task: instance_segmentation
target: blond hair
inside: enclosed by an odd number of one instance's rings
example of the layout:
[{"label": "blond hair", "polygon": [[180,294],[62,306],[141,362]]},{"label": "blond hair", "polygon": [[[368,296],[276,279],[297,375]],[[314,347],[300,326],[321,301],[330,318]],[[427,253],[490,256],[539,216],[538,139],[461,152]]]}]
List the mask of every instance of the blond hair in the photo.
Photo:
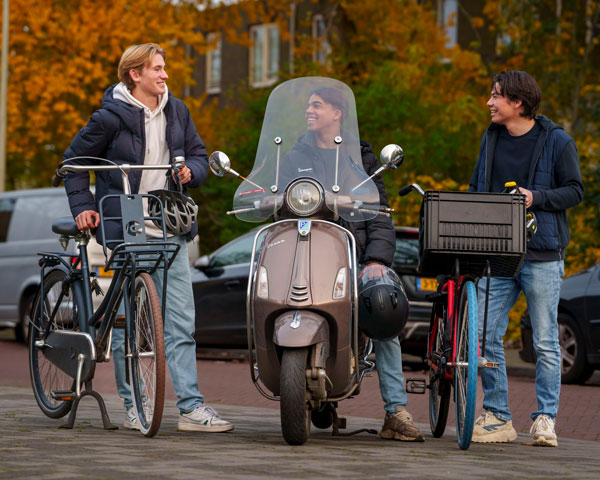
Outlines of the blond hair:
[{"label": "blond hair", "polygon": [[135,45],[131,46],[125,50],[121,57],[118,68],[118,76],[121,82],[123,82],[131,91],[135,86],[135,84],[129,73],[131,69],[134,69],[141,74],[143,67],[149,63],[158,52],[166,61],[166,55],[165,50],[161,48],[158,44],[152,43],[146,43],[148,44]]}]

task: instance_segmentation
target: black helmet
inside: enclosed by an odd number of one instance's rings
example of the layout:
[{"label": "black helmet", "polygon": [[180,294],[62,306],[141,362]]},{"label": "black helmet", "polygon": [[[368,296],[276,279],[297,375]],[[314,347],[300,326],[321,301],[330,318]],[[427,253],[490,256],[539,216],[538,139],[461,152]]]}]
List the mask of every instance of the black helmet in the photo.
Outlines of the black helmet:
[{"label": "black helmet", "polygon": [[[378,340],[384,340],[396,337],[401,333],[407,321],[408,313],[408,300],[398,275],[391,269],[380,264],[372,264],[365,267],[360,274],[358,280],[359,329],[371,338]],[[384,273],[381,275],[382,269]]]},{"label": "black helmet", "polygon": [[[161,200],[164,207],[164,215],[167,232],[173,235],[183,235],[190,232],[197,216],[198,207],[191,198],[180,192],[167,190],[155,190],[148,193],[157,197]],[[160,220],[161,216],[160,202],[150,196],[148,199],[148,210],[149,216],[159,218],[151,220],[159,229],[163,228]]]}]

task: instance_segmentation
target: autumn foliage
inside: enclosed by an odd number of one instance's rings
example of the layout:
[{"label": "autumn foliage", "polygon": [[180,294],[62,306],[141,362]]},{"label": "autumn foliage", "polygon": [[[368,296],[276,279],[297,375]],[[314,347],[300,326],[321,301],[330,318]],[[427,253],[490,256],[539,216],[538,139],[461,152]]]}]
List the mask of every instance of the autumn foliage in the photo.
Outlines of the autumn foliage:
[{"label": "autumn foliage", "polygon": [[[166,48],[170,90],[187,102],[199,132],[210,150],[227,150],[240,173],[251,168],[269,89],[247,90],[248,78],[239,78],[239,89],[221,94],[236,100],[220,105],[201,96],[185,97],[194,80],[197,59],[207,50],[206,33],[221,32],[226,43],[250,46],[248,24],[278,23],[282,43],[293,41],[294,72],[288,64],[281,64],[280,80],[301,75],[333,76],[352,86],[356,97],[361,137],[372,143],[376,152],[389,142],[404,146],[405,164],[385,179],[397,224],[417,225],[418,196],[397,198],[398,187],[416,180],[427,188],[466,188],[489,117],[485,104],[490,88],[491,75],[508,68],[528,70],[539,82],[545,97],[540,110],[576,138],[586,190],[584,203],[570,212],[572,242],[567,252],[568,272],[600,260],[599,174],[597,160],[600,149],[600,55],[598,51],[599,0],[502,0],[486,0],[477,16],[461,12],[477,35],[495,38],[495,51],[485,53],[479,46],[449,48],[431,2],[404,0],[389,2],[357,0],[308,0],[298,3],[298,23],[294,38],[290,38],[289,22],[291,3],[287,0],[202,1],[128,0],[11,0],[8,117],[8,189],[48,185],[53,171],[72,138],[100,105],[104,89],[117,81],[116,70],[121,52],[131,44],[153,41]],[[202,251],[212,250],[248,227],[224,214],[230,207],[235,181],[210,179],[195,194],[201,209]],[[311,8],[318,9],[327,17],[327,39],[332,51],[325,64],[314,63],[312,54],[322,41],[311,35]]]}]

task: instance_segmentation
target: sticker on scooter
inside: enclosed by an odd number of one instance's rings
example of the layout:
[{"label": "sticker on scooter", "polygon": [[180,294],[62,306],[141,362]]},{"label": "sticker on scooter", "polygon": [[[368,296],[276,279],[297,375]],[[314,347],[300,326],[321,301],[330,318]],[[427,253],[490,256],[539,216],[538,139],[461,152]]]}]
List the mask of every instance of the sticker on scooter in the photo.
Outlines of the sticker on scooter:
[{"label": "sticker on scooter", "polygon": [[311,221],[309,220],[299,220],[298,223],[298,230],[300,235],[302,236],[306,236],[310,232],[311,226]]}]

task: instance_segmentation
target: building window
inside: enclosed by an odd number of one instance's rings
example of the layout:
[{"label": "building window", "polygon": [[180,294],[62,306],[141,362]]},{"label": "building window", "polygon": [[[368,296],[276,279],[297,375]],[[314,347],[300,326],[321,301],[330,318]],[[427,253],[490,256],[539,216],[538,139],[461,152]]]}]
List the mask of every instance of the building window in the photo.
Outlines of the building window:
[{"label": "building window", "polygon": [[220,34],[216,33],[209,33],[207,36],[207,40],[209,47],[206,54],[206,89],[207,93],[212,94],[219,93],[221,89],[221,59],[222,43]]},{"label": "building window", "polygon": [[325,64],[328,56],[331,52],[331,47],[327,40],[327,26],[323,15],[318,14],[313,17],[312,26],[312,35],[316,45],[313,55],[313,61],[320,64]]},{"label": "building window", "polygon": [[250,51],[250,82],[253,87],[259,87],[272,85],[278,79],[279,63],[279,32],[277,24],[266,24],[251,27],[250,32],[250,39],[252,43]]},{"label": "building window", "polygon": [[439,22],[444,26],[447,38],[446,47],[451,48],[457,44],[458,37],[457,39],[458,13],[458,0],[439,0],[438,9],[439,7],[438,16]]}]

